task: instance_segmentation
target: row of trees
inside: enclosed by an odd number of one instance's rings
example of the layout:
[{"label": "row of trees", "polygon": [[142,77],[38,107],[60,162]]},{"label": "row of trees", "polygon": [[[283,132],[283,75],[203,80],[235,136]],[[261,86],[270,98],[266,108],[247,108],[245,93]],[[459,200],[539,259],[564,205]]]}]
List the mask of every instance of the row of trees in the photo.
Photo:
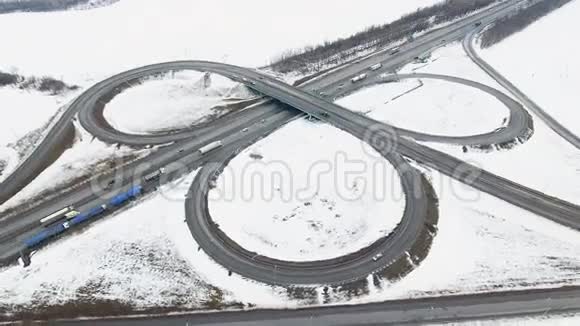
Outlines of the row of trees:
[{"label": "row of trees", "polygon": [[432,6],[420,9],[391,23],[372,27],[348,37],[314,46],[306,47],[302,49],[289,50],[273,60],[270,66],[275,70],[282,73],[294,71],[307,72],[316,71],[325,66],[338,64],[366,51],[373,50],[404,39],[416,33],[424,31],[435,25],[453,20],[489,5],[500,0],[447,0]]},{"label": "row of trees", "polygon": [[540,18],[561,7],[570,2],[572,0],[544,0],[519,11],[515,14],[499,20],[497,22],[484,32],[481,38],[481,46],[484,48],[488,48],[502,41],[512,35],[526,28]]},{"label": "row of trees", "polygon": [[35,89],[42,92],[46,92],[55,95],[64,92],[72,90],[78,89],[78,86],[72,85],[68,85],[62,81],[55,79],[51,77],[25,77],[20,75],[0,72],[0,87],[6,86],[13,85],[21,89]]},{"label": "row of trees", "polygon": [[93,4],[99,6],[112,3],[119,0],[102,0],[98,1],[92,0],[8,0],[6,1],[0,1],[0,14],[4,13],[21,12],[43,12],[64,10],[80,6],[87,6]]}]

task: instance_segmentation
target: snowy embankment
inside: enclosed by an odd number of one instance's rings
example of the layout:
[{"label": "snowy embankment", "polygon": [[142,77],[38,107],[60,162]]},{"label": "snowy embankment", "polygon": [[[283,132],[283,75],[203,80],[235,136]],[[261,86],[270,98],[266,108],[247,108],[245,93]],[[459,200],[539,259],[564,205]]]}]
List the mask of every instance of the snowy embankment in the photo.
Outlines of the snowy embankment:
[{"label": "snowy embankment", "polygon": [[[464,154],[461,147],[447,144],[429,143],[428,145],[480,167],[486,170],[526,186],[553,196],[575,203],[580,204],[580,173],[580,154],[577,150],[549,128],[536,116],[530,112],[534,122],[534,133],[529,140],[510,149],[497,149],[490,152],[470,151]],[[402,70],[408,72],[412,71],[445,74],[461,77],[482,83],[507,93],[504,89],[493,80],[467,57],[460,44],[455,44],[438,50],[433,53],[434,60],[426,65],[422,64],[410,64]],[[444,88],[440,92],[448,92]],[[575,103],[569,103],[570,108]]]},{"label": "snowy embankment", "polygon": [[400,82],[379,85],[364,89],[352,95],[338,101],[338,104],[357,112],[362,112],[374,119],[385,122],[397,127],[433,135],[456,136],[463,136],[480,134],[490,132],[501,126],[509,116],[509,111],[503,104],[490,95],[472,87],[431,79],[407,79]]},{"label": "snowy embankment", "polygon": [[120,94],[105,106],[104,116],[111,126],[120,131],[133,134],[142,134],[159,132],[193,126],[197,124],[209,122],[226,114],[232,110],[224,106],[256,96],[253,92],[243,85],[216,74],[206,75],[200,72],[190,71],[181,71],[167,74],[160,77],[154,77],[144,80]]},{"label": "snowy embankment", "polygon": [[[552,315],[550,311],[546,311],[545,315],[538,316],[503,319],[470,321],[460,322],[445,323],[444,326],[563,326],[580,325],[580,314],[570,313],[572,314]],[[423,326],[431,326],[442,325],[444,324],[426,324]]]},{"label": "snowy embankment", "polygon": [[13,144],[33,130],[40,128],[45,125],[50,118],[54,116],[58,109],[73,99],[79,93],[75,92],[70,92],[60,95],[49,95],[45,93],[33,90],[24,90],[9,86],[4,87],[0,87],[0,101],[4,110],[0,123],[0,147],[4,147],[10,144]]},{"label": "snowy embankment", "polygon": [[301,119],[293,122],[248,148],[233,159],[218,180],[217,187],[210,192],[210,212],[214,220],[225,233],[244,248],[272,258],[294,261],[320,260],[334,258],[354,252],[391,233],[401,219],[405,204],[405,197],[402,191],[399,176],[391,165],[376,152],[356,138],[331,126]]},{"label": "snowy embankment", "polygon": [[[48,191],[58,189],[65,191],[70,191],[68,183],[80,179],[86,179],[92,177],[99,172],[105,170],[110,170],[111,164],[116,165],[125,164],[132,160],[148,155],[152,150],[150,149],[138,151],[124,146],[118,148],[113,145],[109,145],[94,139],[83,130],[77,136],[72,148],[65,151],[62,156],[40,174],[30,183],[14,196],[0,206],[0,212],[2,212],[28,202],[32,198],[42,195],[45,197],[35,201],[37,204],[46,199],[45,194]],[[82,130],[80,126],[77,130]]]},{"label": "snowy embankment", "polygon": [[8,147],[0,147],[0,182],[2,182],[16,167],[19,161],[19,156],[16,150],[12,148]]},{"label": "snowy embankment", "polygon": [[[31,267],[24,269],[18,266],[0,269],[0,313],[10,312],[15,313],[32,309],[39,313],[59,311],[59,306],[70,304],[80,307],[101,302],[115,302],[117,307],[130,306],[135,313],[141,310],[160,311],[164,309],[180,310],[187,309],[216,309],[235,302],[252,302],[261,306],[282,308],[297,305],[280,298],[275,289],[255,284],[236,276],[228,277],[227,271],[214,263],[197,247],[184,220],[183,200],[195,173],[160,189],[161,191],[113,217],[106,218],[90,227],[50,245],[33,255]],[[116,314],[115,310],[101,310],[98,315]]]},{"label": "snowy embankment", "polygon": [[580,1],[573,1],[546,16],[525,29],[502,42],[486,50],[478,50],[483,58],[545,111],[574,133],[580,134],[580,110],[578,106],[580,99],[578,88],[580,84],[580,43],[568,39],[566,31],[579,30]]}]

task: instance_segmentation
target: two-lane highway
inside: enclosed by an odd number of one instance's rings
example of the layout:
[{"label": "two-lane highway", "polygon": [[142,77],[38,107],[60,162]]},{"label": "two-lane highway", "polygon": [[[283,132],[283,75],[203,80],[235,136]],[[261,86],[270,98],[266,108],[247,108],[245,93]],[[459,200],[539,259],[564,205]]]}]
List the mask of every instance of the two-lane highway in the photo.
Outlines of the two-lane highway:
[{"label": "two-lane highway", "polygon": [[202,313],[167,316],[141,317],[118,319],[84,320],[76,320],[60,321],[65,325],[125,326],[138,325],[152,326],[163,325],[184,325],[263,326],[288,326],[305,325],[328,326],[367,325],[412,325],[520,317],[544,317],[552,314],[580,313],[580,287],[502,292],[482,294],[450,296],[388,301],[379,303],[308,308],[292,310],[279,309],[236,312]]}]

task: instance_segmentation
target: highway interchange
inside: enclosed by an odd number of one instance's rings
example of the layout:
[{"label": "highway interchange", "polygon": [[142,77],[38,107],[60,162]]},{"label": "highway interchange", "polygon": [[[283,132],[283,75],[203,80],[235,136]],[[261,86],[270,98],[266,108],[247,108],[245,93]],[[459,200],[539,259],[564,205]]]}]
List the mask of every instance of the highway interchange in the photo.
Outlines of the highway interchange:
[{"label": "highway interchange", "polygon": [[[93,86],[74,101],[31,156],[5,180],[0,188],[0,202],[6,201],[43,170],[47,164],[43,158],[55,150],[70,133],[75,118],[89,133],[106,142],[136,146],[166,145],[144,159],[132,162],[122,168],[123,174],[111,172],[98,180],[118,179],[113,189],[104,189],[103,185],[90,182],[78,185],[75,190],[0,223],[0,262],[13,262],[22,249],[22,240],[39,230],[38,219],[73,202],[80,210],[104,203],[115,194],[126,189],[143,176],[162,167],[166,169],[165,183],[202,166],[193,183],[185,204],[187,221],[193,236],[207,254],[230,271],[266,283],[282,285],[342,284],[363,279],[403,257],[411,248],[425,227],[429,202],[418,171],[408,163],[410,159],[522,208],[576,230],[580,230],[580,207],[533,190],[468,164],[456,158],[419,144],[415,140],[444,142],[470,146],[493,145],[527,140],[533,127],[531,117],[520,104],[499,91],[478,83],[455,77],[435,75],[398,75],[397,78],[435,78],[477,88],[494,96],[510,109],[510,120],[507,126],[486,134],[463,137],[444,137],[399,129],[352,112],[320,97],[321,91],[331,98],[345,96],[360,88],[391,81],[392,75],[381,78],[381,74],[393,72],[417,56],[450,42],[462,40],[469,56],[528,107],[534,103],[478,57],[471,45],[474,37],[481,28],[474,28],[475,23],[481,21],[484,26],[505,15],[519,5],[519,1],[510,1],[425,35],[401,47],[400,53],[392,55],[384,51],[327,73],[296,88],[253,70],[219,63],[196,61],[169,62],[139,68],[116,75]],[[208,185],[216,172],[242,149],[304,114],[318,118],[367,142],[396,168],[401,178],[407,201],[401,223],[391,235],[378,241],[366,250],[344,259],[302,263],[278,261],[251,253],[227,240],[212,223],[207,206]],[[178,70],[196,70],[220,74],[240,82],[273,100],[265,99],[243,110],[226,116],[203,128],[159,135],[132,135],[121,133],[104,124],[95,107],[104,96],[122,85],[149,75]],[[562,292],[557,290],[535,291],[519,294],[526,307],[514,300],[492,307],[486,305],[487,297],[472,296],[474,309],[468,312],[453,304],[453,298],[436,298],[430,307],[445,303],[445,309],[418,307],[389,312],[382,305],[364,306],[378,315],[362,317],[361,311],[353,312],[352,320],[342,315],[337,319],[350,323],[377,323],[387,317],[394,321],[398,312],[401,323],[419,320],[445,320],[489,316],[537,313],[532,303],[545,304],[540,298],[550,293],[553,297],[565,292],[564,296],[551,307],[554,311],[579,310],[578,290],[573,288]],[[561,136],[577,146],[579,140],[536,105],[534,112]],[[222,140],[223,148],[202,156],[196,149],[215,140]],[[315,308],[300,316],[289,315],[288,320],[316,314],[336,316],[336,312]],[[253,322],[276,318],[280,312],[261,312]],[[363,83],[353,84],[349,79],[364,71],[370,75]],[[386,256],[381,267],[372,262],[372,257],[379,252]],[[377,63],[383,64],[381,69],[369,73],[368,67]],[[325,325],[325,318],[318,316],[317,324]],[[459,308],[453,313],[449,313],[449,307]],[[155,187],[146,187],[147,192],[155,191]]]}]

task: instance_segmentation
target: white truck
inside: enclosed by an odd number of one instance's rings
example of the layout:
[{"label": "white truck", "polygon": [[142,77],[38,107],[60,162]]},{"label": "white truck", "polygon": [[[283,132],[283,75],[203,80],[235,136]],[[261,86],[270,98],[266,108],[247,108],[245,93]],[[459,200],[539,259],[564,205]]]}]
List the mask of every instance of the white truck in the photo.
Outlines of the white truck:
[{"label": "white truck", "polygon": [[397,54],[400,50],[400,48],[398,47],[396,47],[392,49],[387,52],[391,55]]},{"label": "white truck", "polygon": [[154,180],[160,178],[161,174],[162,174],[166,171],[165,170],[164,168],[160,168],[160,169],[145,176],[144,179],[147,182],[153,181]]},{"label": "white truck", "polygon": [[197,151],[199,151],[201,155],[205,155],[205,154],[222,146],[223,146],[222,141],[218,140],[210,143],[202,147]]},{"label": "white truck", "polygon": [[65,214],[70,214],[70,215],[74,214],[78,215],[78,213],[74,208],[73,206],[67,206],[43,218],[38,221],[43,225],[47,225],[54,221],[63,217],[65,217]]},{"label": "white truck", "polygon": [[361,74],[351,79],[351,82],[354,83],[358,82],[366,78],[367,76],[368,75],[364,73],[362,74]]},{"label": "white truck", "polygon": [[382,64],[381,63],[377,63],[377,64],[371,66],[368,68],[372,71],[375,71],[381,68],[382,66]]}]

